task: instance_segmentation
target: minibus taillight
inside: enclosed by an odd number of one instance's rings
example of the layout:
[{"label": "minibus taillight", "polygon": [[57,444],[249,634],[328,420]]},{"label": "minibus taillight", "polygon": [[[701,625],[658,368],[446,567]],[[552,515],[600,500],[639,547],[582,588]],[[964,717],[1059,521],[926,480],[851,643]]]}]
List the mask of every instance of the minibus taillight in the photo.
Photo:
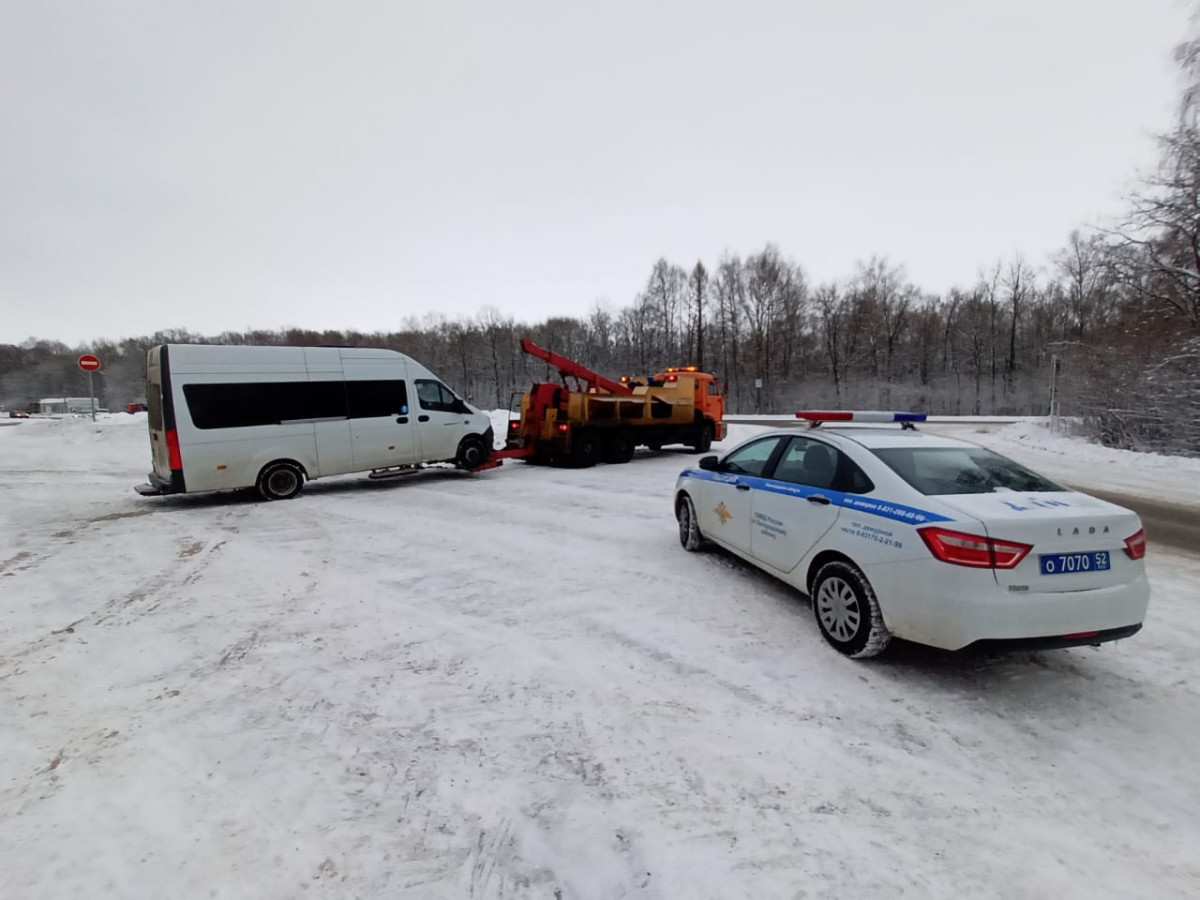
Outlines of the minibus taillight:
[{"label": "minibus taillight", "polygon": [[169,468],[173,471],[182,470],[182,464],[178,433],[174,429],[166,431],[166,441],[169,454]]}]

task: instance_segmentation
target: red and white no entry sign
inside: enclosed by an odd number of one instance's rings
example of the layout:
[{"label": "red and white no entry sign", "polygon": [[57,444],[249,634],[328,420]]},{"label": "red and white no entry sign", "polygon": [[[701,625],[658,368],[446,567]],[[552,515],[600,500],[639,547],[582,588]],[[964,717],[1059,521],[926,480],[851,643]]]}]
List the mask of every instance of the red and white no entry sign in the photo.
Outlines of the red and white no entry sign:
[{"label": "red and white no entry sign", "polygon": [[96,355],[86,354],[79,357],[78,362],[80,369],[89,372],[98,371],[101,367],[101,361]]}]

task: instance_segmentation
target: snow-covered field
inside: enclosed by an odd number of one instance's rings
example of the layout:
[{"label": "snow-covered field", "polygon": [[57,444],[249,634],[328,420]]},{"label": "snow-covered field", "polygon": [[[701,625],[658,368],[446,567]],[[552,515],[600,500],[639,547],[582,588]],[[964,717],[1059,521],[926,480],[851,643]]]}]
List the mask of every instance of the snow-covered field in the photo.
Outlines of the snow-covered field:
[{"label": "snow-covered field", "polygon": [[[0,433],[0,895],[23,898],[532,897],[536,898],[879,897],[1194,897],[1200,895],[1200,698],[1194,676],[1200,649],[1200,556],[1150,550],[1151,612],[1140,636],[1106,647],[972,659],[905,647],[875,664],[843,660],[822,642],[804,599],[720,552],[694,556],[679,550],[669,500],[676,472],[694,457],[671,453],[580,471],[513,464],[477,475],[442,470],[382,483],[355,476],[311,483],[298,500],[267,505],[238,497],[139,498],[132,490],[150,463],[143,415],[102,420],[30,420]],[[1125,490],[1178,499],[1193,464],[1117,458],[1097,470],[1015,425],[978,441],[1063,459],[1077,481],[1116,473]]]}]

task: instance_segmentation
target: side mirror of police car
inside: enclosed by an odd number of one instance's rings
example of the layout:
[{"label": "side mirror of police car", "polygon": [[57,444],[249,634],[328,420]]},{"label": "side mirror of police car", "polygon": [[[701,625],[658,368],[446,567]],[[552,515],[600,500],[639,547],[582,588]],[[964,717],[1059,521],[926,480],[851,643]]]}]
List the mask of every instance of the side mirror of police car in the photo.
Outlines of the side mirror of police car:
[{"label": "side mirror of police car", "polygon": [[720,467],[718,457],[715,455],[711,455],[700,458],[698,465],[700,469],[708,471],[718,471]]}]

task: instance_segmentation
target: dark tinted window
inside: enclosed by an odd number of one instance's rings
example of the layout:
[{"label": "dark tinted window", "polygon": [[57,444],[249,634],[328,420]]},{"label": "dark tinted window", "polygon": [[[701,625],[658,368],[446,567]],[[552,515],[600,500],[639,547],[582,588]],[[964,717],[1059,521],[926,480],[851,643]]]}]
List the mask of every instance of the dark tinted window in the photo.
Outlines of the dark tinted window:
[{"label": "dark tinted window", "polygon": [[722,471],[753,476],[761,476],[780,440],[777,436],[757,441],[735,450],[722,461]]},{"label": "dark tinted window", "polygon": [[405,382],[401,380],[379,380],[377,381],[346,381],[346,387],[350,418],[366,418],[405,415],[409,412]]},{"label": "dark tinted window", "polygon": [[876,449],[871,451],[915,489],[926,495],[991,493],[1000,489],[1024,492],[1057,492],[1065,489],[1007,458],[986,449],[969,447],[950,448],[896,448]]},{"label": "dark tinted window", "polygon": [[287,421],[345,417],[347,413],[345,388],[342,382],[306,382],[295,382],[196,384],[183,385],[183,391],[193,423],[199,429],[232,428],[276,424]]},{"label": "dark tinted window", "polygon": [[415,383],[420,405],[423,409],[437,411],[458,412],[461,408],[459,399],[444,385],[437,381],[417,379]]}]

